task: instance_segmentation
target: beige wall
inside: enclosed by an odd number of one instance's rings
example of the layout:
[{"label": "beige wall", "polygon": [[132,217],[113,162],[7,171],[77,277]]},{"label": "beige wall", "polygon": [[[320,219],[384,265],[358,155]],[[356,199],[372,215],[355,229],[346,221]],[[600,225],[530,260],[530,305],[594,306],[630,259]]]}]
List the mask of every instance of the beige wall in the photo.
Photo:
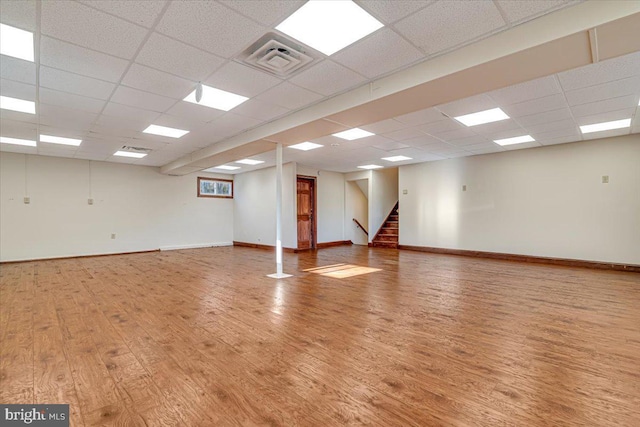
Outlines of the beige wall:
[{"label": "beige wall", "polygon": [[[0,259],[4,261],[163,249],[231,244],[233,237],[233,201],[228,199],[197,198],[197,174],[176,177],[160,174],[157,168],[102,162],[91,162],[83,160],[1,152],[0,157]],[[204,176],[229,178],[229,175],[198,174]],[[24,195],[30,196],[31,204],[23,204]],[[94,200],[94,205],[87,205],[90,193]],[[116,239],[111,239],[111,233],[116,233]]]},{"label": "beige wall", "polygon": [[[640,264],[640,134],[618,137],[425,163],[400,167],[399,178],[400,202],[400,244],[433,247],[484,251],[599,261]],[[603,175],[609,175],[610,183],[601,183]],[[467,192],[462,191],[462,185],[467,185]]]}]

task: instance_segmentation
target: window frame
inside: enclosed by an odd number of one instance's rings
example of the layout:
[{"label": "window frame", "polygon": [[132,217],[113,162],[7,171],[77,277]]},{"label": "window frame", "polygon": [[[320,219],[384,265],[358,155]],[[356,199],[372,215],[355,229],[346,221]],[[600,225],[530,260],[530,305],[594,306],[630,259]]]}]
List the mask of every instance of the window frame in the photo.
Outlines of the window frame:
[{"label": "window frame", "polygon": [[[216,178],[202,177],[198,177],[197,182],[197,197],[208,198],[218,198],[233,199],[234,195],[233,180]],[[230,183],[231,195],[206,194],[201,192],[201,182],[204,181]]]}]

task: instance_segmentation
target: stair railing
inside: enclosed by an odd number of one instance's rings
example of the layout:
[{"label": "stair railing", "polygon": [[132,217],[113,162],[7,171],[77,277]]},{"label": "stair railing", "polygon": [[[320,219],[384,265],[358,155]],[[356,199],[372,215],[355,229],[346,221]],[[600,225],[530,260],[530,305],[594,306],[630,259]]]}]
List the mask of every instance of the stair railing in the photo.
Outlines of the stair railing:
[{"label": "stair railing", "polygon": [[356,218],[353,218],[353,220],[356,224],[367,236],[369,235],[367,231],[362,225]]}]

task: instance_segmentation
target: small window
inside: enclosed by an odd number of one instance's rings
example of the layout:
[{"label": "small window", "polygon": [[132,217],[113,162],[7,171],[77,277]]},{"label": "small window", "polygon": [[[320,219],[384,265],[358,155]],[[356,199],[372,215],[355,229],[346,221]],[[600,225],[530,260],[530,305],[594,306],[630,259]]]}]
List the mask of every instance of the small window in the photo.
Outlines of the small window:
[{"label": "small window", "polygon": [[230,198],[233,198],[233,181],[231,180],[218,179],[198,177],[198,197]]}]

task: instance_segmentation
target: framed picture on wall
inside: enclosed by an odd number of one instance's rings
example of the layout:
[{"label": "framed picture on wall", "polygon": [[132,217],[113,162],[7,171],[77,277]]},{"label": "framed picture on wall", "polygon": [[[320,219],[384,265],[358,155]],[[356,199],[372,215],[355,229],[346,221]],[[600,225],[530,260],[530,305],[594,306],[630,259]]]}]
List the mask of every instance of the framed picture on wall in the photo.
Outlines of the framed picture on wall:
[{"label": "framed picture on wall", "polygon": [[233,181],[229,180],[212,178],[198,177],[198,191],[197,196],[200,197],[227,198],[233,198]]}]

